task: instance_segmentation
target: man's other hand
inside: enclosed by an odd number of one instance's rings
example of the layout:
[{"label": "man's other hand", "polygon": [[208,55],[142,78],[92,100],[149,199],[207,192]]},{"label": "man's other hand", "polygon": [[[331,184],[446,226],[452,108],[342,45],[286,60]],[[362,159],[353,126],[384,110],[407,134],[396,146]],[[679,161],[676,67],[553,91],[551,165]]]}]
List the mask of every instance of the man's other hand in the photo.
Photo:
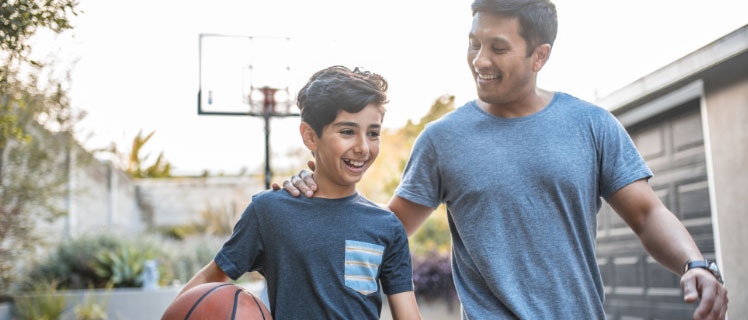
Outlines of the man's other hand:
[{"label": "man's other hand", "polygon": [[684,294],[684,300],[688,303],[693,303],[700,299],[701,301],[694,313],[693,319],[725,319],[728,304],[727,289],[708,271],[702,268],[694,268],[685,273],[681,278],[680,284]]},{"label": "man's other hand", "polygon": [[[314,173],[307,170],[301,170],[298,175],[294,175],[288,180],[284,180],[282,184],[284,190],[285,190],[295,197],[298,197],[302,192],[307,198],[311,198],[317,190],[317,186]],[[310,170],[314,171],[315,167],[314,161],[309,161],[308,164]],[[272,190],[279,190],[282,188],[276,183],[272,183]]]}]

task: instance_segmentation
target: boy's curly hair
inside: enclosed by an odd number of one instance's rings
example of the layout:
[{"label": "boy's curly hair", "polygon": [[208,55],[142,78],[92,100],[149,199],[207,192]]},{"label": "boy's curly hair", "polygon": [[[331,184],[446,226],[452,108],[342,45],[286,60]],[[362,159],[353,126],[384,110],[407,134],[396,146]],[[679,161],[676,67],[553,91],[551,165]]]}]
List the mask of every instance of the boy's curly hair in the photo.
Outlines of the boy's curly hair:
[{"label": "boy's curly hair", "polygon": [[312,127],[320,137],[324,127],[333,122],[340,110],[352,113],[360,112],[363,108],[372,103],[382,107],[383,115],[384,111],[383,105],[388,102],[386,97],[387,83],[383,76],[356,68],[351,70],[343,66],[332,66],[315,73],[297,95],[297,105],[301,111],[301,119]]}]

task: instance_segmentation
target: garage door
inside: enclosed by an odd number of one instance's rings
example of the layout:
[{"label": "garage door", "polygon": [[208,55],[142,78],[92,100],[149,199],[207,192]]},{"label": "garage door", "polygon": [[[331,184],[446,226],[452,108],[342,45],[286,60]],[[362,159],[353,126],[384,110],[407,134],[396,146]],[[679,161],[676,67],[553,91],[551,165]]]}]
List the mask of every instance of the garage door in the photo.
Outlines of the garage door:
[{"label": "garage door", "polygon": [[[638,149],[655,175],[649,182],[661,200],[684,224],[692,235],[703,254],[710,259],[714,259],[714,240],[712,228],[703,135],[699,103],[697,99],[672,109],[666,113],[627,128]],[[606,205],[598,215],[597,255],[605,289],[605,309],[609,319],[691,319],[695,305],[684,304],[679,286],[679,278],[659,265],[647,254],[636,236],[610,207]]]}]

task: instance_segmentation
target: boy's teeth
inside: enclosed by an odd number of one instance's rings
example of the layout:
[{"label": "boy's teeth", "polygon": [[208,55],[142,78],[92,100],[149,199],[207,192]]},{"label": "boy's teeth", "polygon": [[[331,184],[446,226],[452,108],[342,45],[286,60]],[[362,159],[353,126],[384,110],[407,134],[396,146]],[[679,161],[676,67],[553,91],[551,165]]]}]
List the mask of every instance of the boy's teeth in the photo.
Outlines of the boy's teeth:
[{"label": "boy's teeth", "polygon": [[355,161],[349,160],[344,160],[346,163],[354,167],[362,167],[364,164],[364,162]]}]

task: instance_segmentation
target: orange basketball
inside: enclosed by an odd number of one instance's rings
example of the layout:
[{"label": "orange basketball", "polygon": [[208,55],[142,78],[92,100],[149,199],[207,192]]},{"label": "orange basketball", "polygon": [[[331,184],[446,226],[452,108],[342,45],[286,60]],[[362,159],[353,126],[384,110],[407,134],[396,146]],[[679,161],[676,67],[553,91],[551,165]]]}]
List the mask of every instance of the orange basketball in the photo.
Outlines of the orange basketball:
[{"label": "orange basketball", "polygon": [[271,314],[260,300],[248,291],[236,285],[224,283],[206,283],[194,287],[185,292],[172,302],[163,315],[161,320],[214,319],[222,319],[272,320]]}]

